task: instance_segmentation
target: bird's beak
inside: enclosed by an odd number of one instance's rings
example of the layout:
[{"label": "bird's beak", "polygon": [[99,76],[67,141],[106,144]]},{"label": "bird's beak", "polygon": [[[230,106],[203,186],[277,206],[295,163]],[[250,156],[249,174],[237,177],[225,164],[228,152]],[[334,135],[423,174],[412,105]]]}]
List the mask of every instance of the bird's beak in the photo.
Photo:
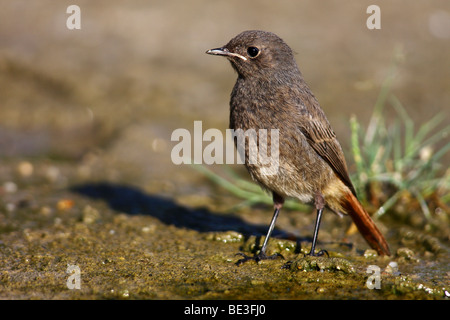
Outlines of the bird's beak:
[{"label": "bird's beak", "polygon": [[205,52],[208,54],[215,55],[219,55],[229,57],[237,57],[245,61],[247,60],[247,58],[239,54],[231,52],[226,48],[215,48],[207,51]]},{"label": "bird's beak", "polygon": [[216,55],[225,55],[225,56],[229,54],[230,53],[228,49],[224,48],[215,48],[206,51],[207,54]]}]

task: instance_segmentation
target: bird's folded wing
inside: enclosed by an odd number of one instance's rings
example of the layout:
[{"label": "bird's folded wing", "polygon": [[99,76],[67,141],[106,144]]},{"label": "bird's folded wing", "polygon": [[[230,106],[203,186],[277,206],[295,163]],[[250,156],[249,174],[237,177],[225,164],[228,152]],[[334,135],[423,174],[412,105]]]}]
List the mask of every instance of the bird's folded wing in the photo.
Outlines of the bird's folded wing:
[{"label": "bird's folded wing", "polygon": [[337,140],[335,135],[327,120],[317,119],[309,119],[306,121],[302,121],[301,127],[300,129],[313,149],[326,161],[327,161],[335,172],[345,184],[352,192],[356,197],[356,192],[350,179],[341,146]]}]

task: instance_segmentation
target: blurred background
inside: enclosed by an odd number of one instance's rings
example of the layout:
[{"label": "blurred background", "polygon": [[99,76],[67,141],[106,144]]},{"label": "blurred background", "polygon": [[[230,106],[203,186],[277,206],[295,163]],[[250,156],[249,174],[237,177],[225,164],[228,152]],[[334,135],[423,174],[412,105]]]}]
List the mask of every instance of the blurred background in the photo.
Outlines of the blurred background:
[{"label": "blurred background", "polygon": [[[184,166],[172,165],[170,152],[174,144],[169,138],[175,128],[193,129],[193,120],[203,120],[203,130],[214,127],[224,131],[228,127],[229,97],[236,75],[227,61],[203,54],[208,49],[223,45],[236,34],[246,29],[262,29],[276,33],[292,47],[305,78],[321,104],[344,147],[348,151],[350,137],[349,118],[353,113],[364,125],[369,120],[382,83],[387,75],[396,50],[402,54],[392,89],[413,119],[419,123],[429,119],[437,113],[450,110],[450,5],[447,0],[417,1],[376,1],[381,10],[381,30],[368,30],[366,8],[374,1],[251,1],[158,1],[154,0],[108,1],[12,1],[0,0],[0,156],[4,164],[15,164],[22,159],[55,159],[76,164],[77,173],[82,177],[108,179],[135,183],[145,188],[174,193],[190,190],[203,177]],[[70,30],[66,27],[67,7],[76,3],[81,9],[81,30]],[[448,116],[444,124],[450,123]]]}]

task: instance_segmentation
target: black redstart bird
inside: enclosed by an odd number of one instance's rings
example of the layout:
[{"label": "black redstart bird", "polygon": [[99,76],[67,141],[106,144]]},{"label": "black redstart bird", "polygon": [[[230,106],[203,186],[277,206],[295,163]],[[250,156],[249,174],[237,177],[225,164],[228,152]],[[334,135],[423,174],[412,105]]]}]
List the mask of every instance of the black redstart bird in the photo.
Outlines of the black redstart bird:
[{"label": "black redstart bird", "polygon": [[[325,251],[315,252],[315,248],[323,209],[326,207],[337,213],[349,214],[358,229],[369,245],[381,255],[390,255],[388,244],[383,236],[357,198],[355,190],[350,179],[342,149],[335,134],[317,100],[308,87],[296,63],[292,50],[281,38],[270,32],[253,30],[242,32],[228,42],[225,46],[209,50],[205,53],[226,57],[237,72],[238,77],[231,94],[230,109],[230,128],[236,130],[264,130],[278,129],[278,141],[273,140],[269,137],[264,138],[269,144],[278,142],[277,170],[268,173],[261,161],[249,161],[249,146],[245,145],[245,165],[253,179],[265,189],[272,193],[275,211],[265,240],[259,253],[252,257],[244,255],[244,259],[239,260],[238,264],[250,260],[273,259],[280,255],[266,256],[267,244],[274,227],[285,198],[292,197],[306,203],[314,203],[317,214],[310,255],[321,255]],[[258,146],[263,142],[259,135]]]}]

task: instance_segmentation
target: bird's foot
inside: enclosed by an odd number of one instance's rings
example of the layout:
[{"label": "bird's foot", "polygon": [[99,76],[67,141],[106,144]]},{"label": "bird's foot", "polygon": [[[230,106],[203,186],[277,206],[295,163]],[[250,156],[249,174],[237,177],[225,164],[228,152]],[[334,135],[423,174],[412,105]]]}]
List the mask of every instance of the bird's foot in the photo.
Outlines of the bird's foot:
[{"label": "bird's foot", "polygon": [[328,255],[326,256],[329,257],[329,255],[327,251],[325,250],[321,250],[316,253],[312,251],[311,251],[306,255],[310,256],[314,256],[316,257],[320,256],[324,256],[324,254]]},{"label": "bird's foot", "polygon": [[238,266],[248,261],[252,260],[256,262],[257,263],[262,260],[273,260],[279,258],[284,259],[284,257],[280,254],[278,253],[268,256],[264,253],[254,254],[256,255],[250,256],[242,253],[238,253],[235,255],[239,255],[243,257],[243,258],[237,261],[236,264]]}]

